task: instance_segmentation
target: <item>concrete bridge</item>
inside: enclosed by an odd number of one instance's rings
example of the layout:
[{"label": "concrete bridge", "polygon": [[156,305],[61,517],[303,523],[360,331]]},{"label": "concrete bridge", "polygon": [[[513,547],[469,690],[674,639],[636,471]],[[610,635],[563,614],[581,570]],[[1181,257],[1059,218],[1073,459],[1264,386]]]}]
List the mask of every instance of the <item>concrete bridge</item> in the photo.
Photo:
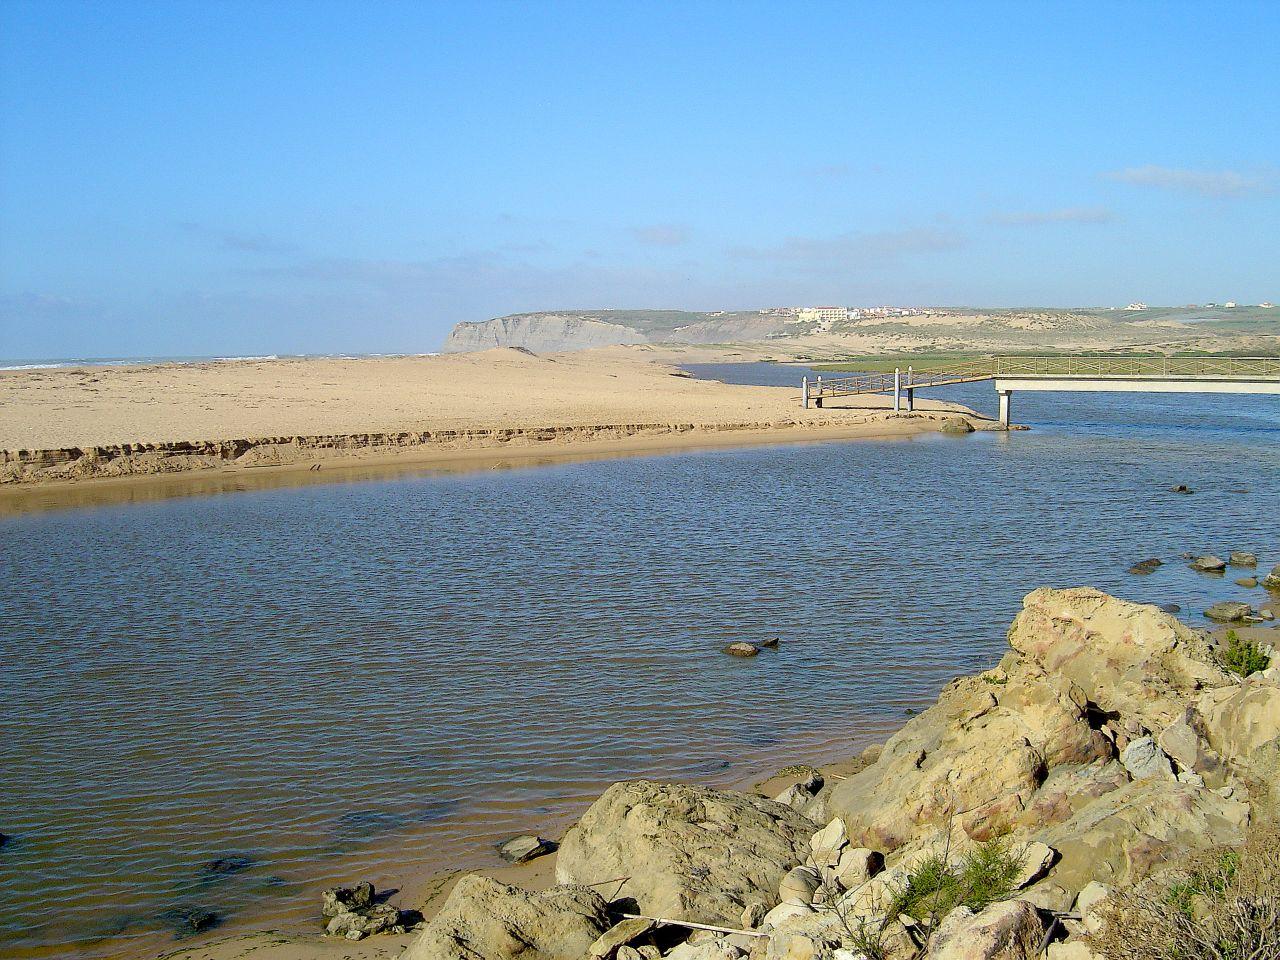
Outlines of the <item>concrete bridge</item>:
[{"label": "concrete bridge", "polygon": [[823,407],[824,401],[854,395],[893,393],[895,410],[913,409],[915,390],[988,380],[993,381],[999,400],[999,420],[1008,427],[1013,391],[1146,392],[1185,393],[1280,394],[1280,358],[1193,357],[1138,357],[1118,355],[998,356],[941,367],[914,369],[838,378],[803,378],[803,407]]}]

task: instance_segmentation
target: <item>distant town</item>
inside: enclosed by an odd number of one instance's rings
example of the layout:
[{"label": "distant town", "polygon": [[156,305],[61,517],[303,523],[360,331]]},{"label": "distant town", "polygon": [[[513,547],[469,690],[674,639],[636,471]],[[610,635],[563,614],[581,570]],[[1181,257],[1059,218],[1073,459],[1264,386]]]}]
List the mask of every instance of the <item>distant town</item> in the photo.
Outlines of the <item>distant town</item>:
[{"label": "distant town", "polygon": [[[915,317],[944,316],[955,313],[956,309],[948,309],[885,305],[881,306],[805,306],[765,308],[758,312],[763,315],[780,317],[786,324],[813,324],[819,332],[828,330],[836,325],[853,321],[911,316]],[[1232,299],[1220,303],[1186,304],[1177,309],[1235,309],[1242,306]],[[1147,302],[1135,301],[1121,307],[1100,308],[1111,311],[1127,311],[1134,312],[1160,308],[1152,308]],[[1274,308],[1274,303],[1264,300],[1256,306],[1263,309]],[[730,311],[713,311],[708,316],[726,315]]]}]

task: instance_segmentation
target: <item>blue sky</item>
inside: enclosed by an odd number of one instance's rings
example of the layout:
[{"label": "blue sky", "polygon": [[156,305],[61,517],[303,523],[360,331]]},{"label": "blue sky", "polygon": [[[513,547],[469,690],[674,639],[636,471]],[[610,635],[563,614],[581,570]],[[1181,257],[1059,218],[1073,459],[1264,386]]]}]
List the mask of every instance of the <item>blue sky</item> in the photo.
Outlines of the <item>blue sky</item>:
[{"label": "blue sky", "polygon": [[6,0],[0,7],[0,357],[433,350],[453,323],[528,310],[605,307],[723,309],[818,302],[1013,305],[1091,305],[1280,299],[1280,3],[594,3],[36,2]]}]

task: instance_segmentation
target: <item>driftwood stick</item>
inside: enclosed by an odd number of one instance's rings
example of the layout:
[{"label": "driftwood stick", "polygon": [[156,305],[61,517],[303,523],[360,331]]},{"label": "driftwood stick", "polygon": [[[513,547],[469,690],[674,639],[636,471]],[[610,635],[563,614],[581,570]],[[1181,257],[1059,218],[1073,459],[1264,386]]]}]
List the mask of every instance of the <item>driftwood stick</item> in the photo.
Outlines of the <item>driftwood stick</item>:
[{"label": "driftwood stick", "polygon": [[733,935],[743,935],[761,938],[768,938],[770,934],[758,931],[737,929],[698,923],[694,922],[626,913],[620,915],[627,919],[645,919],[660,925],[674,925],[694,929]]}]

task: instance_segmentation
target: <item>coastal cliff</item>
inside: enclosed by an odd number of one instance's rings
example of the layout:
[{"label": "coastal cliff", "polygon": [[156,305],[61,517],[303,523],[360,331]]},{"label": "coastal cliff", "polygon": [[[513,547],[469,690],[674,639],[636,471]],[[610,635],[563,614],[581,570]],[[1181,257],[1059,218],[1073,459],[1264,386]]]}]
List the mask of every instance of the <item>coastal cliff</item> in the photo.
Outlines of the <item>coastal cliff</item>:
[{"label": "coastal cliff", "polygon": [[704,313],[685,311],[618,311],[545,312],[510,315],[484,321],[459,323],[451,330],[442,348],[446,352],[466,352],[501,347],[517,347],[542,352],[572,351],[597,347],[654,343],[702,344],[757,340],[776,335],[785,329],[783,318],[774,312],[752,311]]},{"label": "coastal cliff", "polygon": [[1191,864],[1233,863],[1218,902],[1211,885],[1185,908],[1196,921],[1180,926],[1174,901],[1166,930],[1141,931],[1151,957],[1200,956],[1154,949],[1184,928],[1267,948],[1280,898],[1280,875],[1267,886],[1269,845],[1259,840],[1273,815],[1280,764],[1280,665],[1241,676],[1208,637],[1154,607],[1122,601],[1092,589],[1040,589],[1030,593],[1009,631],[1009,651],[994,669],[956,680],[884,745],[866,750],[847,779],[808,770],[776,799],[685,785],[635,781],[614,784],[568,832],[556,857],[556,888],[532,893],[482,877],[464,878],[404,954],[404,960],[582,960],[734,960],[908,960],[1023,960],[1042,955],[1058,960],[1121,960],[1130,921],[1171,889],[1162,878],[1210,868]]}]

